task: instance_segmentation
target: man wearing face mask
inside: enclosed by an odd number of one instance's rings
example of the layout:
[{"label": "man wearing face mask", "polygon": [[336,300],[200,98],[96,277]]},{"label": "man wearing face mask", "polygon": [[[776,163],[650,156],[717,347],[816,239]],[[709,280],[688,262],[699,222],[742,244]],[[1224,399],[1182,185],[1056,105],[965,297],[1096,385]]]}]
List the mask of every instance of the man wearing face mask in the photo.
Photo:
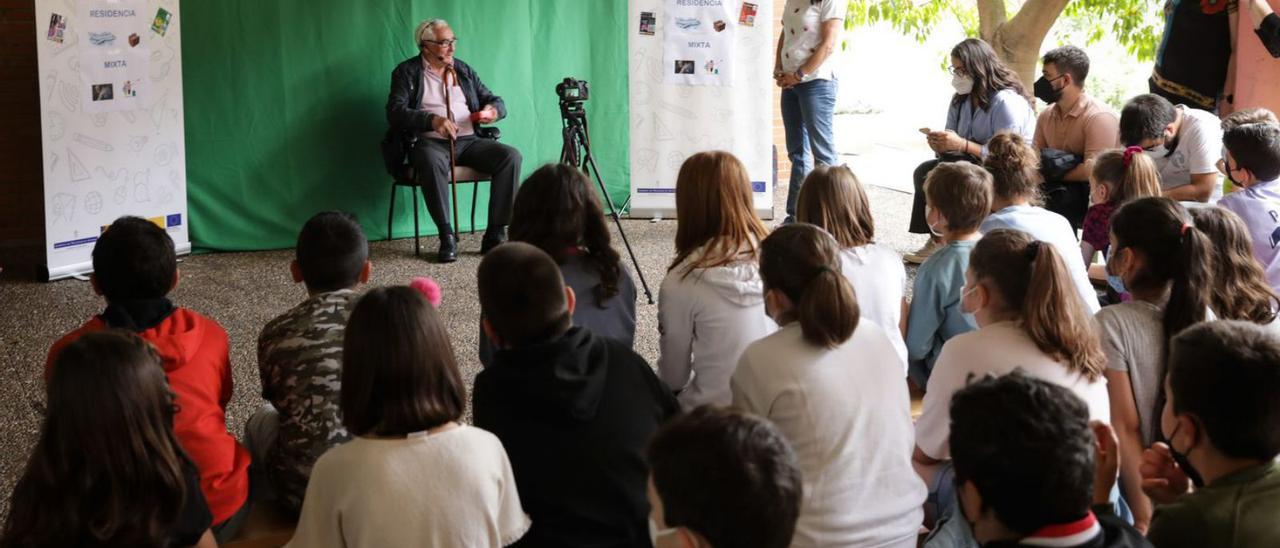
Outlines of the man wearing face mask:
[{"label": "man wearing face mask", "polygon": [[1162,96],[1145,94],[1133,98],[1123,107],[1120,118],[1120,140],[1124,146],[1140,146],[1150,154],[1160,174],[1163,196],[1182,202],[1199,202],[1216,203],[1222,194],[1222,186],[1216,164],[1220,156],[1222,144],[1222,133],[1219,119],[1211,113],[1181,105],[1175,106]]},{"label": "man wearing face mask", "polygon": [[1093,99],[1083,88],[1089,72],[1090,62],[1086,52],[1074,46],[1065,46],[1050,51],[1043,56],[1042,76],[1034,85],[1035,96],[1050,106],[1038,115],[1033,143],[1038,151],[1052,150],[1068,152],[1082,161],[1064,174],[1045,172],[1046,178],[1042,188],[1046,200],[1045,208],[1066,217],[1074,229],[1079,229],[1089,206],[1089,176],[1094,158],[1103,151],[1119,147],[1118,130],[1119,122],[1117,114],[1104,104]]},{"label": "man wearing face mask", "polygon": [[940,525],[924,546],[931,548],[978,545],[989,548],[1035,546],[1110,548],[1151,546],[1140,533],[1115,515],[1109,500],[1118,465],[1114,432],[1103,422],[1090,423],[1086,403],[1065,388],[1016,371],[1003,376],[988,376],[975,380],[951,399],[951,447],[959,508],[950,519],[963,519],[971,529],[972,539],[964,538],[963,530]]},{"label": "man wearing face mask", "polygon": [[1143,490],[1158,504],[1147,537],[1159,548],[1223,546],[1250,547],[1275,546],[1280,532],[1280,466],[1274,461],[1280,453],[1280,352],[1280,339],[1267,327],[1241,321],[1213,321],[1190,327],[1172,340],[1165,388],[1166,400],[1160,422],[1166,440],[1145,451],[1142,464]]}]

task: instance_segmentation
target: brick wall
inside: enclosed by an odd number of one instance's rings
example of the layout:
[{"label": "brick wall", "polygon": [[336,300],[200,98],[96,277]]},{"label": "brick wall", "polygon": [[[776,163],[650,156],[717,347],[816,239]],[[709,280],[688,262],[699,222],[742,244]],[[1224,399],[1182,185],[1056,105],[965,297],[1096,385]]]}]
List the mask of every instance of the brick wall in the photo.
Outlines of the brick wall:
[{"label": "brick wall", "polygon": [[34,0],[0,0],[0,267],[4,268],[3,278],[33,278],[35,265],[43,261],[44,230],[39,98],[36,53]]},{"label": "brick wall", "polygon": [[[785,188],[790,175],[790,163],[787,159],[784,128],[780,110],[780,89],[773,85],[772,89],[773,103],[773,142],[778,156],[778,186]],[[774,35],[776,36],[780,30],[782,16],[786,2],[785,0],[774,0],[774,15],[773,19],[775,30]],[[776,48],[776,42],[772,45]]]}]

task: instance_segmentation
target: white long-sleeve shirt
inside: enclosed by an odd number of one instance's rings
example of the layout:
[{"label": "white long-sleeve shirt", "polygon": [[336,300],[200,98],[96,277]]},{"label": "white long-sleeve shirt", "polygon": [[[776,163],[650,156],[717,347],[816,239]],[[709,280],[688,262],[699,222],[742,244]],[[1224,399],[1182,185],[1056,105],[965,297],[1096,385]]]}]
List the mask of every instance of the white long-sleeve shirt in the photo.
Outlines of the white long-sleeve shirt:
[{"label": "white long-sleeve shirt", "polygon": [[[729,382],[741,354],[748,344],[773,332],[777,327],[764,311],[763,287],[755,261],[740,261],[725,266],[695,270],[684,275],[684,263],[668,272],[660,287],[658,303],[660,342],[659,375],[670,388],[679,391],[678,399],[683,409],[688,410],[703,404],[727,405],[732,401]],[[700,253],[694,253],[686,262],[696,260]]]}]

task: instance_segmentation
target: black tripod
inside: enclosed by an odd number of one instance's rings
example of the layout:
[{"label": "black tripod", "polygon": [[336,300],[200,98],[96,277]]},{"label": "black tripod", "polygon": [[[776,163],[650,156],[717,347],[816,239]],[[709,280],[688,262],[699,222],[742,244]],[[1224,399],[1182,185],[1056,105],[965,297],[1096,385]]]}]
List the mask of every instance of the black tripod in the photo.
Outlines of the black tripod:
[{"label": "black tripod", "polygon": [[562,130],[563,143],[560,161],[579,168],[589,176],[594,178],[609,209],[609,213],[615,224],[634,266],[649,304],[654,304],[654,300],[643,273],[621,224],[617,210],[603,182],[594,158],[591,152],[588,125],[583,100],[577,99],[566,100],[562,95],[560,102],[563,129]]}]

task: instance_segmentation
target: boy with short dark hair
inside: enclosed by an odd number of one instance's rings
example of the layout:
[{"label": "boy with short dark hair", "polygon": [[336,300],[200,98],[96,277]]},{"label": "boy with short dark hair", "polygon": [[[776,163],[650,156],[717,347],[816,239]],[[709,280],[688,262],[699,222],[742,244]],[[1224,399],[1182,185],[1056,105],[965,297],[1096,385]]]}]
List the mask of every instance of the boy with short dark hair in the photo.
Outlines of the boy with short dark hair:
[{"label": "boy with short dark hair", "polygon": [[715,548],[785,548],[791,545],[803,498],[803,484],[798,462],[786,438],[767,420],[735,410],[707,405],[674,419],[657,432],[648,447],[647,460],[651,468],[648,495],[652,509],[650,517],[654,524],[654,548],[705,546]]},{"label": "boy with short dark hair", "polygon": [[188,309],[174,306],[166,296],[178,283],[179,275],[173,241],[163,228],[147,220],[126,215],[113,222],[98,238],[92,253],[94,271],[91,280],[94,291],[106,299],[106,310],[52,344],[45,367],[46,380],[60,351],[84,334],[116,327],[133,331],[156,347],[175,398],[174,430],[181,445],[200,471],[201,488],[213,517],[213,531],[220,543],[232,537],[248,515],[249,453],[227,432],[225,410],[233,392],[228,336],[217,322]]},{"label": "boy with short dark hair", "polygon": [[497,435],[509,455],[523,507],[534,523],[516,546],[585,546],[649,547],[644,448],[659,425],[679,410],[674,396],[641,357],[624,344],[571,325],[576,296],[565,286],[558,266],[548,254],[529,244],[511,241],[486,254],[477,271],[483,330],[497,348],[491,364],[476,377],[473,396],[474,424]]},{"label": "boy with short dark hair", "polygon": [[264,496],[292,513],[299,513],[313,464],[326,450],[351,439],[342,424],[339,402],[343,340],[350,310],[359,295],[354,287],[367,281],[371,270],[366,237],[354,216],[337,210],[317,213],[304,226],[298,236],[295,259],[289,266],[294,281],[304,283],[309,298],[267,323],[258,340],[258,364],[265,403],[246,424],[245,441],[254,456],[255,485],[263,485]]},{"label": "boy with short dark hair", "polygon": [[1224,133],[1223,142],[1226,150],[1222,169],[1234,183],[1241,189],[1226,196],[1219,202],[1220,206],[1237,214],[1243,219],[1252,237],[1254,256],[1263,268],[1272,287],[1280,289],[1280,253],[1276,249],[1280,242],[1280,125],[1265,123],[1249,123],[1235,126]]},{"label": "boy with short dark hair", "polygon": [[1166,443],[1158,443],[1144,452],[1142,470],[1144,491],[1158,504],[1147,536],[1158,548],[1220,546],[1274,546],[1280,537],[1280,466],[1275,461],[1280,449],[1280,338],[1266,327],[1247,322],[1222,320],[1198,324],[1180,333],[1171,342],[1167,377],[1165,381],[1166,403],[1160,420]]},{"label": "boy with short dark hair", "polygon": [[906,339],[908,354],[908,377],[920,388],[925,387],[935,362],[944,343],[954,336],[977,329],[976,321],[961,311],[961,291],[964,286],[969,254],[980,237],[979,227],[990,212],[993,190],[992,175],[985,169],[967,162],[942,163],[930,173],[925,183],[926,219],[931,231],[943,239],[944,245],[919,267],[914,284],[914,291],[909,310]]},{"label": "boy with short dark hair", "polygon": [[[1138,531],[1116,516],[1108,501],[1118,468],[1117,440],[1109,427],[1101,423],[1090,424],[1087,404],[1067,388],[1038,379],[1017,370],[1007,375],[979,378],[955,394],[951,402],[951,452],[960,511],[949,519],[965,519],[975,540],[984,547],[1047,546],[1104,548],[1150,546]],[[945,546],[966,544],[931,538],[926,546]]]}]

